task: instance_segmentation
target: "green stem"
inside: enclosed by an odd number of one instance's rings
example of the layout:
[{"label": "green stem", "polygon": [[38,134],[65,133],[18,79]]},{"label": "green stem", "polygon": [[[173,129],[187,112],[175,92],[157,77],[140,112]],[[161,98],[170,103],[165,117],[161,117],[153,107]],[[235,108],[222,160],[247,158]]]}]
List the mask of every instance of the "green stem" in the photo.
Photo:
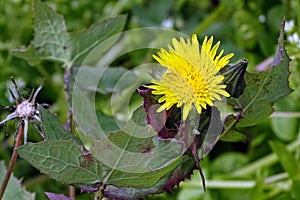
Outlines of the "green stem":
[{"label": "green stem", "polygon": [[[208,189],[249,189],[253,188],[256,184],[256,181],[254,180],[206,180],[206,185]],[[286,180],[288,177],[287,173],[281,173],[265,178],[264,180],[264,184],[268,185],[273,183],[280,182],[286,182]],[[192,181],[184,183],[184,187],[194,188],[198,188],[202,186],[200,185],[199,180],[195,181]],[[278,188],[281,190],[282,190],[282,188]]]},{"label": "green stem", "polygon": [[267,184],[280,181],[286,179],[288,179],[288,173],[284,172],[284,173],[277,174],[264,179],[264,182]]},{"label": "green stem", "polygon": [[[237,177],[244,176],[257,172],[259,169],[268,167],[272,165],[277,162],[278,162],[278,159],[275,153],[272,153],[255,161],[251,163],[246,166],[239,169],[235,171],[230,174],[233,177]],[[300,147],[300,139],[297,140],[291,143],[287,146],[288,151],[293,152],[298,148]]]},{"label": "green stem", "polygon": [[300,112],[286,112],[276,111],[270,116],[273,118],[278,118],[276,117],[285,118],[300,118]]},{"label": "green stem", "polygon": [[[276,199],[274,198],[281,194],[287,191],[283,188],[281,187],[274,187],[274,189],[273,189],[267,194],[266,199]],[[287,182],[283,184],[288,188],[292,187],[291,186],[291,182]]]},{"label": "green stem", "polygon": [[0,189],[0,200],[1,200],[3,196],[9,180],[12,173],[13,168],[15,164],[17,158],[17,154],[16,149],[21,145],[24,129],[24,127],[22,123],[21,126],[19,128],[17,137],[14,148],[12,156],[6,173]]},{"label": "green stem", "polygon": [[[216,189],[220,188],[225,189],[250,189],[250,188],[254,187],[256,182],[252,180],[246,181],[227,180],[206,180],[206,188],[209,189]],[[185,186],[183,187],[196,188],[197,188],[201,187],[201,183],[200,185],[198,181],[192,181],[183,185]]]}]

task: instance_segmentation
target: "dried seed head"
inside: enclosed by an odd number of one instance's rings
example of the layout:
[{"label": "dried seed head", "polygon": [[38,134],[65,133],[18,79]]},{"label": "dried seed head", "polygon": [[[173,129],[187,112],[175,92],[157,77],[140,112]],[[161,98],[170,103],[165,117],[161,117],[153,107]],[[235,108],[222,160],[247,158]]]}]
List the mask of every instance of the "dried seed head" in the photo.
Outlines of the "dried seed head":
[{"label": "dried seed head", "polygon": [[36,106],[34,105],[35,104],[30,102],[26,100],[22,102],[18,105],[17,106],[16,111],[15,111],[19,118],[31,118],[35,115],[37,110],[36,111]]},{"label": "dried seed head", "polygon": [[[34,93],[34,90],[28,99],[24,98],[15,82],[12,77],[12,81],[15,86],[15,88],[18,93],[18,96],[22,99],[18,100],[14,95],[13,93],[9,88],[9,91],[15,101],[16,105],[16,110],[12,113],[6,117],[7,118],[1,121],[0,120],[0,125],[4,123],[9,120],[16,118],[19,118],[18,128],[18,130],[20,126],[24,126],[24,144],[26,144],[27,140],[27,138],[28,124],[31,123],[39,134],[43,137],[44,141],[46,138],[43,132],[42,127],[41,120],[39,114],[39,106],[40,105],[35,102],[37,96],[39,92],[42,88],[41,84]],[[33,121],[37,121],[37,125],[35,122]],[[38,123],[40,127],[37,126]]]}]

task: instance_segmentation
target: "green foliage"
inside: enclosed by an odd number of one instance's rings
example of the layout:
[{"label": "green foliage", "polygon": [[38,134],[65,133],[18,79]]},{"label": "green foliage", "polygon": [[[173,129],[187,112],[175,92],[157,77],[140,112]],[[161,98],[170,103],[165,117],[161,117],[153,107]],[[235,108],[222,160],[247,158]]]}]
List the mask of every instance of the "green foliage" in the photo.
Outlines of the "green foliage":
[{"label": "green foliage", "polygon": [[105,39],[121,31],[125,22],[125,17],[123,16],[110,19],[83,31],[77,32],[71,35],[67,32],[65,23],[62,15],[58,14],[46,5],[38,0],[34,1],[34,25],[33,25],[35,34],[30,46],[24,51],[15,51],[13,55],[26,60],[32,64],[42,60],[48,60],[62,63],[64,68],[68,69],[75,65],[80,65],[79,59],[83,56],[87,55],[95,46]]},{"label": "green foliage", "polygon": [[65,140],[74,139],[74,137],[71,133],[71,132],[66,131],[62,125],[60,124],[56,118],[52,116],[52,114],[48,112],[45,108],[41,107],[40,110],[41,114],[41,118],[45,135],[48,140]]},{"label": "green foliage", "polygon": [[292,194],[293,194],[295,199],[296,199],[300,198],[300,194],[298,189],[300,182],[300,166],[299,162],[295,159],[294,155],[287,151],[285,145],[279,142],[271,141],[270,144],[272,149],[277,155],[281,165],[288,174],[290,178],[292,181]]},{"label": "green foliage", "polygon": [[[299,34],[299,0],[269,2],[261,1],[196,1],[192,0],[174,1],[81,1],[77,2],[51,0],[46,3],[37,0],[33,2],[33,22],[30,15],[32,3],[19,1],[5,2],[1,8],[0,33],[0,87],[0,105],[8,105],[9,101],[6,89],[10,75],[14,75],[23,88],[28,88],[27,94],[46,77],[46,84],[37,101],[51,103],[49,111],[41,107],[40,111],[43,128],[47,140],[40,142],[33,129],[29,128],[29,141],[36,141],[22,146],[16,151],[24,159],[17,162],[14,173],[18,177],[24,177],[24,184],[30,191],[38,189],[37,198],[44,196],[43,192],[66,193],[59,185],[42,178],[40,172],[65,184],[71,184],[87,192],[99,192],[113,199],[135,199],[158,193],[164,193],[146,198],[153,199],[240,199],[242,195],[244,199],[299,199],[299,148],[300,70],[299,43],[291,41],[289,37],[295,33]],[[91,53],[95,56],[106,58],[119,50],[113,45],[118,43],[122,37],[118,35],[109,41],[105,40],[122,31],[146,26],[168,27],[189,35],[196,32],[200,40],[205,35],[212,35],[220,41],[226,52],[235,52],[234,63],[244,58],[248,59],[249,65],[245,74],[245,88],[236,70],[230,72],[232,76],[225,76],[233,98],[227,99],[226,112],[221,109],[221,117],[214,118],[205,115],[206,122],[202,121],[197,129],[207,134],[201,138],[203,147],[200,152],[209,153],[201,163],[206,178],[207,192],[202,191],[200,173],[194,173],[190,181],[184,181],[172,195],[162,192],[172,189],[181,179],[188,178],[195,166],[195,155],[200,151],[190,150],[181,155],[184,138],[160,140],[155,130],[145,122],[147,114],[141,106],[142,98],[135,92],[136,88],[149,82],[151,67],[141,69],[135,66],[151,62],[151,55],[155,50],[139,50],[130,52],[118,58],[108,67],[105,58],[102,64],[106,67],[96,69],[93,62],[84,62],[86,57]],[[16,124],[8,122],[6,128],[0,130],[0,159],[8,159],[13,139]],[[74,123],[61,124],[67,118],[71,100],[70,96],[76,98],[83,96],[81,104],[81,118],[76,117]],[[84,67],[88,75],[80,93],[71,95],[73,84],[78,68],[83,63],[90,65]],[[34,199],[34,195],[25,191],[16,179],[12,178],[15,184],[9,185],[5,195],[20,195],[19,199]],[[279,28],[284,14],[287,21],[293,18],[296,24],[293,29],[284,33],[283,25]],[[222,124],[225,120],[224,130],[207,129],[207,124],[212,121]],[[88,120],[90,130],[89,134],[81,133],[84,128],[77,122],[83,119]],[[192,125],[187,130],[181,129],[180,133],[188,138],[197,132]],[[178,113],[174,112],[166,122],[177,124]],[[101,74],[97,87],[91,87],[90,80]],[[128,47],[142,38],[136,37],[132,40],[124,42],[123,46]],[[156,124],[164,124],[164,116],[152,115],[156,117]],[[0,177],[4,177],[5,167],[1,161]],[[95,91],[95,105],[90,105],[91,100]],[[15,49],[28,44],[32,37],[31,43],[25,49]],[[94,49],[101,42],[103,49]],[[262,66],[265,71],[261,72],[255,70]],[[62,72],[70,76],[63,80]],[[78,194],[78,200],[88,197]],[[129,112],[123,107],[129,103]],[[95,117],[89,114],[96,109]],[[140,153],[152,153],[139,157]],[[167,131],[173,131],[174,127],[170,126]],[[59,113],[56,118],[51,112]],[[267,61],[269,66],[259,62]],[[65,85],[71,88],[63,91]],[[99,123],[102,130],[96,130]],[[266,58],[274,54],[275,58]],[[30,27],[33,25],[34,36]],[[5,118],[1,111],[0,118]],[[30,165],[34,166],[38,171],[34,170]],[[152,41],[145,41],[150,45]]]},{"label": "green foliage", "polygon": [[281,32],[280,36],[278,40],[278,46],[276,54],[273,62],[268,71],[259,73],[253,74],[246,73],[245,78],[246,82],[246,86],[244,94],[238,98],[235,104],[242,112],[242,118],[237,125],[241,127],[253,125],[263,120],[273,112],[272,105],[281,97],[285,96],[291,92],[291,90],[288,85],[288,78],[290,73],[288,68],[290,60],[285,51],[284,46],[284,42],[283,33],[284,25],[282,25]]},{"label": "green foliage", "polygon": [[103,169],[100,165],[92,160],[90,162],[88,155],[85,158],[84,151],[77,143],[73,141],[53,140],[32,144],[22,145],[18,150],[18,154],[44,173],[57,180],[63,182],[67,184],[76,183],[81,183],[83,182],[92,184],[102,179],[101,173],[107,169]]}]

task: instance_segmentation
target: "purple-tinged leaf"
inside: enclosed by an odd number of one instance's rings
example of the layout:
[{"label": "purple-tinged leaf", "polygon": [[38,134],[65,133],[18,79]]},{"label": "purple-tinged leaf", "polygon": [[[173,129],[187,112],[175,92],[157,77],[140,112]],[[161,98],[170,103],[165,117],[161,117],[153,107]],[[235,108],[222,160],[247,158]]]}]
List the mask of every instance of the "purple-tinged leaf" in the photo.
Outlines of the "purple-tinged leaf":
[{"label": "purple-tinged leaf", "polygon": [[178,186],[180,182],[185,180],[186,179],[190,179],[194,169],[197,169],[195,161],[193,159],[189,158],[183,164],[179,166],[173,171],[171,176],[168,179],[167,183],[163,186],[163,190],[167,190],[168,191],[173,192],[173,190],[174,186]]},{"label": "purple-tinged leaf", "polygon": [[160,105],[157,100],[159,98],[151,93],[152,89],[141,87],[138,90],[139,94],[143,97],[144,103],[143,105],[146,112],[146,116],[147,122],[158,134],[159,138],[167,139],[174,138],[174,137],[178,131],[178,127],[180,126],[180,118],[181,120],[180,110],[174,106],[167,111],[163,111],[159,113],[156,111],[160,106]]},{"label": "purple-tinged leaf", "polygon": [[155,131],[160,131],[162,126],[165,124],[166,118],[165,112],[158,113],[155,111],[159,108],[158,107],[154,107],[155,104],[159,105],[157,101],[157,96],[156,96],[151,93],[152,89],[147,88],[143,87],[139,87],[138,89],[138,93],[142,96],[144,101],[143,105],[146,113],[147,113],[146,120],[147,118],[147,123],[150,124]]},{"label": "purple-tinged leaf", "polygon": [[174,186],[178,186],[180,182],[181,181],[185,179],[189,179],[192,173],[195,168],[195,165],[194,160],[186,156],[182,164],[177,167],[176,169],[169,173],[161,179],[154,185],[150,187],[146,188],[126,187],[117,187],[113,185],[107,185],[103,191],[103,195],[111,200],[120,200],[118,199],[127,200],[136,200],[147,197],[148,196],[152,194],[159,194],[165,192],[163,191],[168,191],[172,192],[174,187]]}]

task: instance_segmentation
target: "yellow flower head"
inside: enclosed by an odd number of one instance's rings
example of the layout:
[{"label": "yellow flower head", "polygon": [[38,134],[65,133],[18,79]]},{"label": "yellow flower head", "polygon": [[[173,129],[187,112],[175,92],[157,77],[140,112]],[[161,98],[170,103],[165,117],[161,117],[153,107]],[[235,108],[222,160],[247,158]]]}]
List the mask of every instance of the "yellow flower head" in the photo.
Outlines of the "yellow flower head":
[{"label": "yellow flower head", "polygon": [[228,64],[230,59],[235,54],[231,53],[222,57],[224,50],[222,50],[216,57],[216,55],[220,42],[216,43],[212,48],[213,38],[211,36],[209,40],[205,36],[200,52],[199,43],[195,34],[193,34],[191,40],[189,39],[186,41],[181,37],[179,41],[174,38],[172,39],[173,47],[169,45],[168,47],[169,51],[162,49],[157,54],[152,56],[162,65],[167,68],[163,75],[157,78],[159,80],[152,80],[153,85],[147,86],[152,89],[152,94],[161,96],[158,100],[159,103],[164,102],[157,111],[158,112],[170,109],[173,105],[177,104],[177,107],[183,107],[183,120],[186,120],[189,112],[194,104],[198,113],[201,114],[202,108],[206,109],[206,105],[212,106],[214,100],[221,100],[220,94],[229,98],[229,94],[225,91],[226,85],[222,85],[222,81],[225,77],[218,74],[219,70]]}]

